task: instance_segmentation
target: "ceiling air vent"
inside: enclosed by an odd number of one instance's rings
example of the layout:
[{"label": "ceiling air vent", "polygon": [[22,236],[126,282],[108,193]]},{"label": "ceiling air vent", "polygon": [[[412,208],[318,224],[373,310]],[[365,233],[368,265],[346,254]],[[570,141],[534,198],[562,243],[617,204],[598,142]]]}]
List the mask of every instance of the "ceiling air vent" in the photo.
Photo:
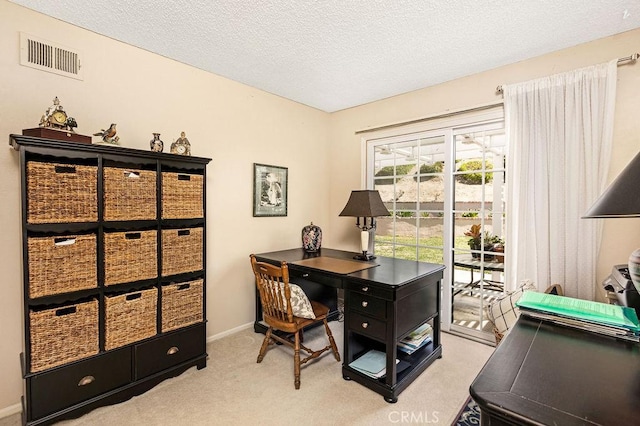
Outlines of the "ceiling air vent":
[{"label": "ceiling air vent", "polygon": [[81,68],[81,57],[79,52],[64,46],[20,32],[20,64],[26,66],[81,80],[83,79]]}]

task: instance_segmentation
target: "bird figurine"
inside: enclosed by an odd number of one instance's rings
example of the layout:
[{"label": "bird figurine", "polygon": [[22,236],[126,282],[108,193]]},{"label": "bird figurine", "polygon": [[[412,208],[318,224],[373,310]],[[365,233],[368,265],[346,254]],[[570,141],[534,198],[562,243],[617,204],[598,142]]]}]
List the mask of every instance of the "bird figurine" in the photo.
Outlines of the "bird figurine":
[{"label": "bird figurine", "polygon": [[78,125],[74,117],[68,117],[66,123],[68,130],[75,133],[75,128],[79,126]]},{"label": "bird figurine", "polygon": [[93,134],[94,136],[98,136],[102,137],[102,142],[112,144],[117,144],[119,137],[115,135],[117,131],[116,128],[116,124],[112,123],[108,129],[101,129],[101,131]]}]

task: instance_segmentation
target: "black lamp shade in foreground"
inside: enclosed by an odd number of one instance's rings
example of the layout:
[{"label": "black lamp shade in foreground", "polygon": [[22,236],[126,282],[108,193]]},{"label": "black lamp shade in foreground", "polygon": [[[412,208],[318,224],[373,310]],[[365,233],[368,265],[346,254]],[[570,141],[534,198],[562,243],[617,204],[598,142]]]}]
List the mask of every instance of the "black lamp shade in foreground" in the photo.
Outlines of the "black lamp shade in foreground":
[{"label": "black lamp shade in foreground", "polygon": [[583,217],[585,218],[636,217],[640,217],[640,153],[638,153],[613,182],[603,193]]},{"label": "black lamp shade in foreground", "polygon": [[[638,153],[613,182],[596,201],[583,218],[617,218],[640,217],[640,153]],[[630,256],[628,262],[629,273],[636,290],[640,291],[640,249],[636,249]]]}]

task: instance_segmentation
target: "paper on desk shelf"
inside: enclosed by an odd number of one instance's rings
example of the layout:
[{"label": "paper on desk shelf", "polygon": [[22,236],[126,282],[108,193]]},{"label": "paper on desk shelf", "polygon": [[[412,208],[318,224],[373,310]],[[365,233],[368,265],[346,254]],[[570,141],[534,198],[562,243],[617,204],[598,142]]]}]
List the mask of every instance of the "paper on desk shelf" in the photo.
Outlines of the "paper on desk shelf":
[{"label": "paper on desk shelf", "polygon": [[356,369],[360,371],[367,372],[373,374],[377,374],[385,370],[386,366],[386,354],[380,351],[374,350],[370,350],[364,354],[350,364],[351,367]]},{"label": "paper on desk shelf", "polygon": [[620,306],[556,295],[536,292],[524,292],[522,296],[516,303],[519,308],[543,312],[596,323],[609,325],[626,329],[636,333],[640,333],[640,323],[634,309],[628,307]]},{"label": "paper on desk shelf", "polygon": [[[385,376],[386,372],[386,354],[380,351],[374,350],[372,349],[367,352],[349,364],[349,366],[371,377],[378,378]],[[396,359],[396,364],[398,364],[400,360]]]}]

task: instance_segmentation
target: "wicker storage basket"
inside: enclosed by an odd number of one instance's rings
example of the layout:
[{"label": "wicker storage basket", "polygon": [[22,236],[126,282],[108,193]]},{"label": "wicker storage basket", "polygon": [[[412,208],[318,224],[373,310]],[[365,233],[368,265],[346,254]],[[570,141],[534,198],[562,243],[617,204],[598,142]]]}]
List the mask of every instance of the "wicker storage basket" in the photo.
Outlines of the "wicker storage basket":
[{"label": "wicker storage basket", "polygon": [[46,237],[28,237],[28,247],[29,297],[34,298],[92,288],[97,287],[97,272],[96,267],[97,249],[96,234],[83,235],[54,236]]},{"label": "wicker storage basket", "polygon": [[192,281],[167,285],[162,287],[162,331],[165,332],[203,321],[203,279]]},{"label": "wicker storage basket", "polygon": [[165,276],[188,272],[198,271],[203,269],[203,227],[194,227],[196,228],[162,230],[162,275]]},{"label": "wicker storage basket", "polygon": [[203,175],[167,172],[162,172],[162,219],[204,218],[203,197],[203,186],[204,182]]},{"label": "wicker storage basket", "polygon": [[104,219],[108,221],[125,220],[156,220],[156,171],[108,167],[104,167],[103,171],[104,177]]},{"label": "wicker storage basket", "polygon": [[157,277],[157,233],[154,229],[148,231],[126,232],[104,233],[104,253],[105,285],[110,285],[152,278]]},{"label": "wicker storage basket", "polygon": [[30,372],[37,372],[93,355],[97,354],[99,350],[98,333],[98,300],[61,307],[39,311],[31,310],[29,314],[30,320]]},{"label": "wicker storage basket", "polygon": [[93,166],[46,163],[30,161],[26,165],[27,183],[27,223],[36,223],[90,222],[98,220],[97,205],[97,167]]},{"label": "wicker storage basket", "polygon": [[151,289],[119,295],[109,296],[105,296],[105,349],[108,350],[116,348],[154,336],[156,333],[157,291],[156,287]]}]

